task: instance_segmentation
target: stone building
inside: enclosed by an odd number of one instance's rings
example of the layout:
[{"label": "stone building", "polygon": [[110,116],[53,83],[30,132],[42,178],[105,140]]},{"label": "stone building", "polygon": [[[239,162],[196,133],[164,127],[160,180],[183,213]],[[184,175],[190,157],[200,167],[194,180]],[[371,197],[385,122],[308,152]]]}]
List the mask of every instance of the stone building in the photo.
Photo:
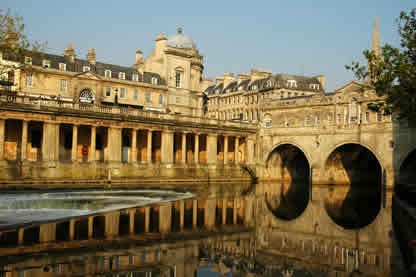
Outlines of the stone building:
[{"label": "stone building", "polygon": [[204,91],[207,97],[206,108],[206,115],[210,118],[216,118],[222,120],[242,120],[256,122],[261,121],[261,106],[266,103],[271,99],[289,99],[317,94],[323,94],[325,82],[324,76],[308,77],[284,74],[280,74],[272,75],[271,71],[252,69],[251,73],[239,73],[236,81],[233,73],[227,73],[222,77],[217,77],[215,85],[209,87]]}]

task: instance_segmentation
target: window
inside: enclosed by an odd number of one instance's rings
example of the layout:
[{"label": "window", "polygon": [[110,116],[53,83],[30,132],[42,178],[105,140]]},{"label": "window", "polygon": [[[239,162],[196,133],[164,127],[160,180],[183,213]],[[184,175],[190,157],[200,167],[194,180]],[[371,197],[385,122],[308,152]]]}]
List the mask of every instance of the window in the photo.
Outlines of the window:
[{"label": "window", "polygon": [[367,112],[365,112],[365,122],[368,123],[370,119],[370,114],[367,110]]},{"label": "window", "polygon": [[134,89],[134,100],[138,100],[139,95],[139,91],[136,89]]},{"label": "window", "polygon": [[43,60],[42,62],[42,66],[46,68],[50,68],[50,61],[48,60]]},{"label": "window", "polygon": [[111,95],[111,87],[110,86],[106,86],[106,97],[112,96]]},{"label": "window", "polygon": [[377,114],[377,122],[382,122],[383,120],[383,116],[382,111],[378,111]]},{"label": "window", "polygon": [[290,88],[295,88],[297,87],[297,83],[296,80],[287,80],[287,86]]},{"label": "window", "polygon": [[315,90],[319,90],[319,84],[309,84],[309,88]]},{"label": "window", "polygon": [[243,89],[243,86],[239,86],[238,89],[239,91]]},{"label": "window", "polygon": [[104,73],[106,78],[111,78],[111,70],[105,70],[105,72]]},{"label": "window", "polygon": [[32,74],[26,74],[26,87],[28,88],[32,88],[33,86],[33,78]]},{"label": "window", "polygon": [[133,74],[132,76],[132,80],[135,81],[139,81],[139,75],[137,74]]},{"label": "window", "polygon": [[64,71],[66,71],[66,64],[64,63],[59,63],[59,70]]},{"label": "window", "polygon": [[252,85],[251,88],[251,90],[256,90],[257,89],[257,85]]},{"label": "window", "polygon": [[[176,84],[176,88],[180,88],[181,86],[181,74],[180,72],[176,72],[175,78]],[[219,92],[217,89],[217,93],[219,93]]]},{"label": "window", "polygon": [[32,65],[32,59],[33,58],[29,57],[26,56],[24,60],[25,64]]},{"label": "window", "polygon": [[318,126],[320,125],[320,116],[319,115],[315,117],[315,125]]},{"label": "window", "polygon": [[159,97],[159,104],[163,104],[163,94],[160,94]]},{"label": "window", "polygon": [[83,66],[83,72],[89,72],[90,71],[90,67],[88,66]]},{"label": "window", "polygon": [[124,80],[125,80],[125,73],[123,72],[119,72],[119,79]]},{"label": "window", "polygon": [[153,85],[157,85],[158,83],[158,79],[156,77],[152,77],[151,82]]},{"label": "window", "polygon": [[126,89],[124,88],[120,88],[120,98],[125,98],[126,96]]},{"label": "window", "polygon": [[287,119],[285,119],[284,124],[285,127],[288,127],[289,125],[289,123]]},{"label": "window", "polygon": [[272,85],[272,81],[270,80],[268,80],[266,84],[266,87],[271,87]]},{"label": "window", "polygon": [[64,92],[67,91],[67,80],[62,79],[61,81],[60,79],[60,91]]},{"label": "window", "polygon": [[146,102],[152,102],[151,96],[151,92],[146,92]]}]

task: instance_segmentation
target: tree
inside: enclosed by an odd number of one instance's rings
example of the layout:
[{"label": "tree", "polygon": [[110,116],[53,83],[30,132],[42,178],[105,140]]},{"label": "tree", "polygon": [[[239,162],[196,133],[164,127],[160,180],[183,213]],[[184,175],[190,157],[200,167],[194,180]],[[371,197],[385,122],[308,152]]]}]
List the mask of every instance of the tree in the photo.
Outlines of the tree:
[{"label": "tree", "polygon": [[381,49],[381,54],[374,49],[370,50],[365,50],[363,53],[368,63],[368,66],[363,66],[358,62],[353,62],[345,67],[354,73],[357,79],[363,81],[363,90],[370,89],[375,90],[378,96],[384,97],[384,101],[368,104],[369,108],[376,111],[382,111],[386,114],[394,113],[400,119],[406,119],[412,122],[416,122],[416,9],[412,9],[409,13],[401,12],[397,21],[400,38],[400,47],[396,48],[386,43]]},{"label": "tree", "polygon": [[25,56],[30,56],[34,53],[40,51],[46,44],[42,45],[38,42],[30,43],[24,33],[24,29],[23,18],[18,16],[13,16],[9,9],[6,13],[0,8],[0,54],[2,58],[0,62],[0,80],[6,80],[10,78],[10,73],[13,73],[15,69],[26,67],[24,60]]}]

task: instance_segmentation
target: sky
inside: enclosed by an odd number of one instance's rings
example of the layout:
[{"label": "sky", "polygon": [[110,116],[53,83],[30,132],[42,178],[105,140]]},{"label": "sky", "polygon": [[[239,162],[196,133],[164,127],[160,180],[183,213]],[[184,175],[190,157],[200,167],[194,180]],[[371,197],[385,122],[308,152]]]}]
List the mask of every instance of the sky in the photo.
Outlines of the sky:
[{"label": "sky", "polygon": [[205,1],[195,0],[157,1],[128,0],[118,1],[74,0],[70,1],[54,0],[2,0],[0,7],[24,18],[25,32],[29,39],[48,43],[47,53],[62,54],[67,45],[72,44],[78,58],[85,58],[89,48],[95,48],[98,61],[126,66],[130,66],[134,63],[136,50],[141,50],[146,58],[153,50],[156,36],[160,33],[165,33],[167,37],[174,35],[179,27],[183,27],[183,32],[191,37],[204,58],[204,77],[214,78],[228,72],[248,72],[253,68],[270,69],[274,74],[283,73],[310,76],[325,75],[326,79],[325,91],[329,92],[341,87],[354,78],[353,74],[345,69],[345,65],[355,61],[364,62],[362,51],[371,47],[375,16],[379,17],[379,28],[381,44],[399,45],[399,38],[396,21],[401,11],[409,11],[416,6],[415,0],[302,0],[283,1],[277,0],[262,0],[252,1],[238,0],[219,1],[215,0]]}]

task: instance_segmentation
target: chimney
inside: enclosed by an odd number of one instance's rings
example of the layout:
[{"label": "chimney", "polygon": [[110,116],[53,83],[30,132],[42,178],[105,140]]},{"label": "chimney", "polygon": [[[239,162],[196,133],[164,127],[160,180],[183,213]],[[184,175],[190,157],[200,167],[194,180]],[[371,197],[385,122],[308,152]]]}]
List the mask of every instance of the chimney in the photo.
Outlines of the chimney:
[{"label": "chimney", "polygon": [[162,33],[158,35],[155,41],[156,41],[155,46],[155,51],[157,56],[161,55],[166,46],[167,42],[167,38],[166,38],[165,34]]},{"label": "chimney", "polygon": [[213,85],[213,80],[209,78],[203,78],[201,82],[200,83],[200,91],[204,91],[209,87]]},{"label": "chimney", "polygon": [[135,65],[137,65],[141,63],[143,63],[143,55],[142,51],[138,50],[136,52],[136,56]]},{"label": "chimney", "polygon": [[216,86],[221,85],[219,84],[224,83],[224,77],[222,76],[217,76],[216,79]]},{"label": "chimney", "polygon": [[87,55],[87,59],[89,63],[95,65],[96,63],[96,56],[95,51],[92,47],[89,51],[89,53]]},{"label": "chimney", "polygon": [[314,77],[317,79],[319,80],[317,81],[319,81],[321,85],[321,89],[324,90],[325,88],[325,76],[323,75],[319,75]]},{"label": "chimney", "polygon": [[235,73],[225,73],[224,76],[224,89],[230,84],[235,81],[234,74]]},{"label": "chimney", "polygon": [[269,77],[272,75],[272,72],[268,70],[260,69],[253,68],[251,71],[252,81],[260,79],[268,78]]},{"label": "chimney", "polygon": [[73,45],[68,45],[64,52],[64,56],[69,62],[74,63],[75,61],[75,56],[76,58],[75,52],[72,46]]},{"label": "chimney", "polygon": [[240,72],[239,74],[238,72],[237,81],[239,85],[242,81],[246,80],[249,80],[251,77],[250,73],[244,72]]}]

